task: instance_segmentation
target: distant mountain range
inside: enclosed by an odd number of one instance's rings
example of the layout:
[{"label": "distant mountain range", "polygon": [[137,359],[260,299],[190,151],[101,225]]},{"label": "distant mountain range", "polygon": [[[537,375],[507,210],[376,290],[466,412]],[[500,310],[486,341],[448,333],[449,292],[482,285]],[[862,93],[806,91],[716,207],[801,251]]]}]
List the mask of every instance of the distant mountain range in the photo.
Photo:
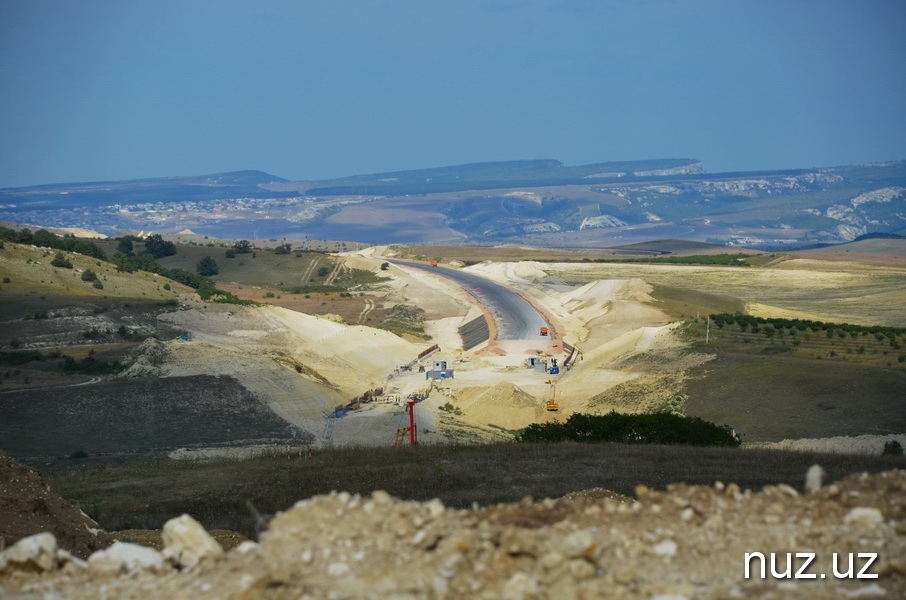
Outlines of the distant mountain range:
[{"label": "distant mountain range", "polygon": [[518,243],[545,246],[610,246],[669,238],[763,247],[789,247],[850,241],[861,235],[878,232],[906,234],[906,161],[830,168],[708,174],[694,158],[600,163],[571,167],[554,160],[509,161],[375,174],[320,181],[293,182],[258,171],[244,171],[204,176],[37,186],[0,190],[0,220],[46,227],[78,227],[114,236],[139,230],[173,234],[187,230],[212,237],[258,239],[336,239],[369,243],[486,244]]}]

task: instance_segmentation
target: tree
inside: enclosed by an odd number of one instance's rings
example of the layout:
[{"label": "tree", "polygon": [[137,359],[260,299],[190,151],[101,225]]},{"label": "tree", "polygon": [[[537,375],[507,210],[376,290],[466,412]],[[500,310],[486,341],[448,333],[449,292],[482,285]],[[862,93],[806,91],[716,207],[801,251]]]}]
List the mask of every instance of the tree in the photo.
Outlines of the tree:
[{"label": "tree", "polygon": [[117,246],[117,250],[127,256],[132,256],[134,252],[133,239],[132,241],[131,235],[120,239]]},{"label": "tree", "polygon": [[326,277],[330,272],[332,270],[328,267],[324,266],[318,268],[317,272],[318,276],[322,277]]},{"label": "tree", "polygon": [[200,276],[207,277],[219,274],[219,268],[214,259],[210,256],[206,256],[197,263],[196,271]]},{"label": "tree", "polygon": [[229,259],[235,258],[236,254],[236,253],[235,249],[230,248],[225,251],[225,256],[228,260]]},{"label": "tree", "polygon": [[252,252],[252,247],[251,243],[247,240],[239,240],[234,246],[235,251],[240,254],[244,254]]},{"label": "tree", "polygon": [[144,239],[145,248],[145,252],[156,258],[161,258],[167,256],[175,255],[177,251],[174,243],[164,240],[160,234],[153,234]]},{"label": "tree", "polygon": [[81,278],[82,280],[87,282],[96,281],[98,280],[96,273],[90,269],[87,269],[82,273]]},{"label": "tree", "polygon": [[275,254],[281,255],[285,255],[290,254],[292,248],[291,244],[288,243],[279,245],[275,249]]},{"label": "tree", "polygon": [[390,265],[388,262],[385,262],[381,264],[380,269],[383,271],[385,271],[389,269]]}]

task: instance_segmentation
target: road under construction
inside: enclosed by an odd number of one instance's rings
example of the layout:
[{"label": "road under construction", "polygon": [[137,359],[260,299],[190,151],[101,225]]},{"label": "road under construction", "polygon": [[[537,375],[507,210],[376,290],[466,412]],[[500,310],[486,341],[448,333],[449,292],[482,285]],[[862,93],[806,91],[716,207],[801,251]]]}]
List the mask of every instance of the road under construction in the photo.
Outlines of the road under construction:
[{"label": "road under construction", "polygon": [[[488,334],[495,331],[494,341],[538,340],[542,338],[541,331],[554,333],[553,326],[540,311],[517,292],[506,286],[477,275],[456,269],[435,266],[425,263],[393,259],[389,262],[402,267],[420,269],[451,280],[463,287],[484,307],[485,317],[488,323]],[[470,329],[483,332],[481,326]]]}]

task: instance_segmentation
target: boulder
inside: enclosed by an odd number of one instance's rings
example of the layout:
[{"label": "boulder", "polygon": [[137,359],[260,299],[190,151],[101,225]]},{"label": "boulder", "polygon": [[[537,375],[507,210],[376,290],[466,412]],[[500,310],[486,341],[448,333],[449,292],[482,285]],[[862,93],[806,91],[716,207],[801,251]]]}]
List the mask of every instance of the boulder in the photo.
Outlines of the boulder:
[{"label": "boulder", "polygon": [[140,571],[147,571],[158,573],[166,571],[163,558],[160,553],[151,548],[131,543],[116,542],[111,546],[104,550],[96,552],[88,558],[88,568],[93,573],[103,575],[122,575]]},{"label": "boulder", "polygon": [[162,539],[164,546],[163,557],[175,566],[183,570],[188,570],[192,568],[201,560],[205,558],[222,555],[223,550],[219,543],[211,537],[200,523],[185,513],[184,515],[170,520],[163,526]]},{"label": "boulder", "polygon": [[43,532],[22,539],[8,549],[0,553],[0,573],[15,571],[44,572],[52,570],[58,566],[57,557],[57,542],[55,537],[52,533]]}]

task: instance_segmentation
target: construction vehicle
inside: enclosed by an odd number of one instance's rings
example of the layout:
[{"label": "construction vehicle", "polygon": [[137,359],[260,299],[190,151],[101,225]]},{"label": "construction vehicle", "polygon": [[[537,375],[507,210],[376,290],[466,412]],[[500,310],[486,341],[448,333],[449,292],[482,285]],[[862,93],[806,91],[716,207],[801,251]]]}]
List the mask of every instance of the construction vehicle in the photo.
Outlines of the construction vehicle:
[{"label": "construction vehicle", "polygon": [[542,326],[541,328],[540,326],[540,335],[545,336],[549,335],[549,331],[548,327],[546,327]]},{"label": "construction vehicle", "polygon": [[551,374],[559,374],[560,370],[560,369],[557,364],[557,359],[552,357],[551,361],[551,365],[548,371],[550,375]]},{"label": "construction vehicle", "polygon": [[559,404],[557,403],[552,399],[547,401],[545,405],[545,409],[548,411],[559,411]]},{"label": "construction vehicle", "polygon": [[431,265],[434,267],[438,267],[439,263],[440,262],[436,259],[434,259],[431,261]]}]

